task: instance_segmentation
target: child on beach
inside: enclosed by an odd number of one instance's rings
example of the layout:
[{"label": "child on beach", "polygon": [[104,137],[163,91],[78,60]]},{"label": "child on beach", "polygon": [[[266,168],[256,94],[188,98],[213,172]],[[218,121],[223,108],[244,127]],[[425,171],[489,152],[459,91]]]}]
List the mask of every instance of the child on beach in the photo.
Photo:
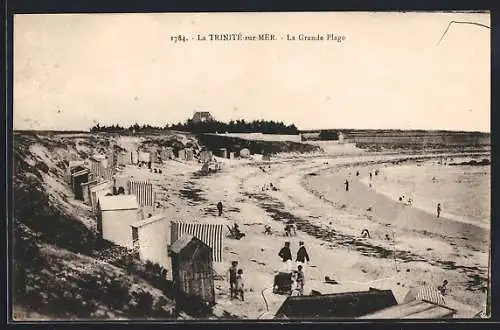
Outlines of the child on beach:
[{"label": "child on beach", "polygon": [[437,205],[437,218],[441,217],[440,216],[441,210],[441,205],[439,202]]},{"label": "child on beach", "polygon": [[242,301],[244,301],[244,288],[243,275],[243,271],[244,270],[240,269],[237,271],[236,282],[236,293],[235,297],[237,298],[239,293],[240,296]]}]

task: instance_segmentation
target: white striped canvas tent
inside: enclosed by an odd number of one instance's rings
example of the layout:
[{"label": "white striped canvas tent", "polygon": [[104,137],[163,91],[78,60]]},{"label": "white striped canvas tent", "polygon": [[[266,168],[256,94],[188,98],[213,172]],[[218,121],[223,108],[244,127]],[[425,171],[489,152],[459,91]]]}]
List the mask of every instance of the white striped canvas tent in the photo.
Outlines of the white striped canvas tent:
[{"label": "white striped canvas tent", "polygon": [[427,286],[423,286],[411,290],[407,295],[404,300],[406,302],[417,300],[428,301],[440,305],[445,305],[445,299],[439,290],[433,287]]},{"label": "white striped canvas tent", "polygon": [[224,225],[220,223],[200,223],[178,222],[173,221],[171,224],[171,242],[174,243],[181,237],[186,234],[192,235],[200,240],[212,248],[213,262],[223,262],[223,251]]},{"label": "white striped canvas tent", "polygon": [[154,206],[155,201],[156,197],[153,191],[153,186],[151,182],[130,180],[127,183],[127,193],[132,195],[136,195],[139,205],[144,206]]}]

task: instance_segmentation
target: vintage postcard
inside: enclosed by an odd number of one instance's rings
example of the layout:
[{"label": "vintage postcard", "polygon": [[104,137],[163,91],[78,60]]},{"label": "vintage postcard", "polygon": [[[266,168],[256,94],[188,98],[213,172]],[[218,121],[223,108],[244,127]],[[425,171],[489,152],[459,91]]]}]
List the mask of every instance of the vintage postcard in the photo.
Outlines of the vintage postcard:
[{"label": "vintage postcard", "polygon": [[490,14],[486,12],[278,12],[268,13],[41,14],[14,15],[13,66],[14,171],[13,176],[13,265],[11,281],[13,321],[62,320],[231,320],[414,319],[489,318],[490,301]]}]

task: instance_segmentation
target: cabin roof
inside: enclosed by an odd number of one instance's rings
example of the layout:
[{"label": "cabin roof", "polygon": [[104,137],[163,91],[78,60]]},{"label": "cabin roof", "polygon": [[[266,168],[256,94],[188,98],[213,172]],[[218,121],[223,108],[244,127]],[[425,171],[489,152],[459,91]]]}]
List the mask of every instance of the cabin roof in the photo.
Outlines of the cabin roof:
[{"label": "cabin roof", "polygon": [[116,210],[123,210],[138,209],[139,207],[137,200],[135,195],[117,195],[115,196],[103,196],[99,198],[99,203],[101,211]]},{"label": "cabin roof", "polygon": [[156,215],[149,218],[138,221],[132,224],[131,226],[135,228],[139,228],[162,220],[167,220],[165,216],[166,215]]},{"label": "cabin roof", "polygon": [[112,185],[110,181],[106,180],[104,181],[98,182],[97,184],[91,187],[90,188],[91,191],[97,191],[105,189],[111,188]]},{"label": "cabin roof", "polygon": [[194,236],[189,234],[185,234],[173,243],[170,247],[170,251],[174,253],[180,253],[190,242],[194,240],[203,245],[208,247],[208,245],[207,245],[200,240]]},{"label": "cabin roof", "polygon": [[423,318],[428,319],[445,318],[453,316],[456,312],[456,310],[443,305],[439,305],[429,301],[415,300],[410,302],[390,307],[359,317],[359,319],[421,319]]},{"label": "cabin roof", "polygon": [[72,173],[72,176],[75,177],[87,174],[91,173],[90,172],[88,169],[85,169],[81,170],[77,172]]}]

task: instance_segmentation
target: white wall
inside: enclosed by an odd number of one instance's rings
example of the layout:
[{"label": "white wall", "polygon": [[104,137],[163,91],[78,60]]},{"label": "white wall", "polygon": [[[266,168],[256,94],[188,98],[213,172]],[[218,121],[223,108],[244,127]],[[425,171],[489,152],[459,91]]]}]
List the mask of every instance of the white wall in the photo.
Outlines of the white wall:
[{"label": "white wall", "polygon": [[141,260],[148,260],[157,263],[171,271],[170,258],[169,259],[167,247],[170,243],[170,222],[166,218],[138,228],[139,248],[139,253]]},{"label": "white wall", "polygon": [[132,249],[133,248],[131,224],[139,220],[140,220],[137,208],[130,210],[120,210],[102,211],[102,226],[103,238],[112,242],[118,245]]}]

